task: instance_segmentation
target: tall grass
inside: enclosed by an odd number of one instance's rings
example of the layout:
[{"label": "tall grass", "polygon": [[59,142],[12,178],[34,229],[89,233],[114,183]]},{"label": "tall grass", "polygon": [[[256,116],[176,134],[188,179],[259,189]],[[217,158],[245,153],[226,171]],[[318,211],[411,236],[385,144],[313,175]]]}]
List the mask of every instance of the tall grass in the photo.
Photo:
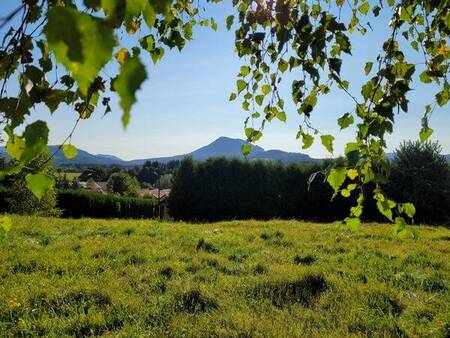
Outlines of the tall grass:
[{"label": "tall grass", "polygon": [[450,333],[450,230],[437,227],[420,227],[421,239],[397,241],[391,237],[389,225],[368,225],[354,233],[335,229],[332,225],[305,223],[293,221],[238,221],[208,224],[162,223],[154,221],[112,221],[88,219],[77,220],[28,217],[13,217],[14,229],[0,244],[0,267],[1,285],[0,308],[0,331],[2,336],[91,336],[122,337],[141,336],[164,337],[399,337],[448,337]]}]

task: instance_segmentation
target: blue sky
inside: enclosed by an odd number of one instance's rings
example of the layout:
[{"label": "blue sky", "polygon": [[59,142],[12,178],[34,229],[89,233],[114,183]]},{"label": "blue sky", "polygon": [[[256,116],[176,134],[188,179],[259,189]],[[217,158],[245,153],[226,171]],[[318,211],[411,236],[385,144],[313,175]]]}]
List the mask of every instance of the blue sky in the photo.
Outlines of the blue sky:
[{"label": "blue sky", "polygon": [[[121,111],[116,97],[112,99],[112,112],[102,119],[100,111],[79,125],[72,140],[75,146],[93,153],[113,154],[124,159],[146,158],[186,153],[206,144],[221,136],[244,138],[243,123],[246,115],[241,108],[240,101],[228,102],[228,96],[235,88],[236,75],[242,63],[234,53],[234,32],[225,30],[225,17],[233,12],[229,0],[223,4],[209,7],[208,16],[214,16],[219,25],[219,30],[215,32],[207,28],[199,28],[194,31],[194,38],[181,53],[177,50],[167,51],[162,61],[154,67],[147,52],[140,54],[147,67],[148,78],[137,95],[138,100],[132,111],[132,120],[125,131],[120,122]],[[345,58],[342,74],[351,82],[351,91],[358,96],[361,82],[367,80],[363,76],[363,68],[366,61],[374,61],[382,43],[388,35],[387,18],[382,16],[381,20],[371,21],[375,31],[370,31],[363,37],[355,33],[353,41],[353,56]],[[353,102],[342,92],[336,92],[322,98],[312,116],[313,125],[322,132],[335,135],[335,155],[341,154],[345,144],[352,139],[354,130],[339,131],[336,119],[344,113],[353,109]],[[257,144],[265,148],[307,153],[313,157],[330,157],[318,141],[307,151],[301,150],[301,144],[295,137],[301,119],[292,105],[287,105],[286,111],[288,118],[286,123],[274,122],[266,126],[264,136]],[[430,102],[434,93],[433,88],[416,83],[410,99],[410,112],[396,116],[395,132],[388,139],[389,150],[395,149],[403,139],[417,139],[420,128],[420,120],[425,104]],[[28,120],[43,119],[48,122],[50,129],[50,144],[60,144],[70,131],[78,114],[68,107],[62,107],[51,116],[45,106],[39,106]],[[431,126],[435,131],[432,139],[439,140],[444,149],[444,153],[450,153],[450,115],[447,108],[436,110],[431,120]],[[292,74],[286,78],[282,91],[287,103],[290,99],[289,80],[296,76]],[[20,0],[13,0],[2,6],[1,16],[18,6]],[[411,60],[420,60],[419,55],[409,54]],[[108,66],[105,72],[110,72],[116,66]],[[124,44],[129,43],[125,37]]]}]

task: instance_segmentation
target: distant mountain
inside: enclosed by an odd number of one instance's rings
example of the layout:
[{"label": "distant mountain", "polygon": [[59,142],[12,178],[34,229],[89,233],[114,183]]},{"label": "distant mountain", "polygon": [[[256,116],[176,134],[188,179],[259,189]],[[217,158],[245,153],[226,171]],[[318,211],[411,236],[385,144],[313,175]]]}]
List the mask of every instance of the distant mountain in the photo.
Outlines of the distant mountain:
[{"label": "distant mountain", "polygon": [[[198,149],[189,154],[196,160],[205,160],[212,157],[242,158],[243,158],[242,151],[242,147],[246,142],[240,139],[234,139],[226,137],[220,137],[208,145]],[[251,155],[257,155],[263,153],[264,149],[258,146],[253,145]]]},{"label": "distant mountain", "polygon": [[120,164],[124,162],[123,160],[115,156],[109,155],[94,155],[88,152],[78,148],[77,156],[71,160],[66,159],[62,151],[58,151],[57,152],[58,146],[49,146],[49,150],[52,154],[56,151],[56,153],[53,159],[53,163],[55,166],[68,165],[80,164],[85,165],[107,165]]},{"label": "distant mountain", "polygon": [[314,160],[307,155],[300,153],[286,152],[278,150],[270,150],[257,153],[253,154],[253,152],[248,156],[252,159],[263,159],[275,161],[280,161],[285,163],[298,162],[309,162]]},{"label": "distant mountain", "polygon": [[[71,165],[101,165],[110,166],[114,165],[123,166],[141,166],[147,161],[155,161],[165,163],[175,160],[180,160],[187,156],[191,156],[195,160],[204,160],[214,157],[222,157],[244,159],[241,151],[242,145],[246,143],[244,140],[225,137],[221,137],[205,146],[186,154],[164,157],[140,159],[125,161],[114,155],[101,154],[95,155],[83,150],[78,149],[78,154],[74,159],[70,160],[66,159],[61,151],[57,152],[53,160],[54,166]],[[250,159],[257,159],[275,161],[280,161],[284,163],[299,162],[316,162],[320,159],[314,159],[305,154],[290,152],[286,152],[279,150],[265,150],[261,147],[254,145],[252,151],[248,157]],[[0,156],[8,157],[4,147],[0,147]],[[49,146],[50,153],[54,153],[58,148],[58,146]],[[387,153],[387,157],[392,160],[394,153]],[[444,155],[447,159],[450,163],[450,155]]]},{"label": "distant mountain", "polygon": [[[50,154],[55,154],[53,158],[53,163],[55,166],[80,164],[83,165],[108,165],[121,164],[126,162],[116,157],[109,155],[93,155],[88,152],[78,148],[77,155],[74,159],[70,160],[66,159],[62,151],[58,150],[58,146],[52,145],[48,147]],[[5,147],[0,147],[0,156],[5,157],[8,159],[9,157],[6,152]]]},{"label": "distant mountain", "polygon": [[98,155],[94,155],[98,158],[102,158],[103,159],[116,161],[120,162],[123,161],[123,160],[116,156],[112,155],[100,154],[96,154]]},{"label": "distant mountain", "polygon": [[[246,143],[246,141],[239,139],[234,139],[226,137],[220,137],[208,145],[207,145],[187,154],[168,157],[164,157],[129,161],[130,165],[143,165],[147,161],[156,161],[164,163],[175,160],[180,160],[186,156],[190,156],[195,160],[201,161],[209,158],[220,157],[243,159],[242,150],[242,145]],[[314,161],[308,155],[299,153],[292,153],[279,150],[272,150],[266,151],[261,147],[253,144],[252,151],[247,158],[252,159],[262,159],[274,161],[281,161],[285,163],[296,162],[305,162]]]}]

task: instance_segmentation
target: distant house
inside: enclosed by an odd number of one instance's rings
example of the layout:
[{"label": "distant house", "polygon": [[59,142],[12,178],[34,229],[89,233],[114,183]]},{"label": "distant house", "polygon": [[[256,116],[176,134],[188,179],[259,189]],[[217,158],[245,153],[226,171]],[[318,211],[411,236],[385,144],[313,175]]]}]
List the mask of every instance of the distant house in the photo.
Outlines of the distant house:
[{"label": "distant house", "polygon": [[97,182],[90,181],[86,182],[79,182],[80,189],[81,188],[90,191],[98,193],[105,194],[107,193],[107,182]]},{"label": "distant house", "polygon": [[141,189],[140,192],[140,196],[148,196],[148,195],[152,196],[156,198],[165,198],[169,196],[171,190],[169,189]]},{"label": "distant house", "polygon": [[[108,194],[107,186],[107,182],[99,182],[90,181],[86,182],[79,182],[80,188],[86,190],[93,192],[104,194]],[[169,196],[171,189],[150,189],[147,188],[139,190],[139,197],[150,196],[157,198],[164,199]]]}]

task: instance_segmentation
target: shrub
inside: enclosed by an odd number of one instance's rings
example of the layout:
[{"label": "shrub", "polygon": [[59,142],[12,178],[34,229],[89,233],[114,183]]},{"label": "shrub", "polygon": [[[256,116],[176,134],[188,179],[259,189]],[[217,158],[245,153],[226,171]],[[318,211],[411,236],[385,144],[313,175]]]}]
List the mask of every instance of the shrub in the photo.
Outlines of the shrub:
[{"label": "shrub", "polygon": [[152,218],[155,213],[156,202],[151,199],[147,199],[106,195],[91,192],[75,190],[66,190],[58,192],[58,205],[61,210],[64,217],[69,217],[78,218],[82,217],[103,218]]},{"label": "shrub", "polygon": [[115,193],[124,196],[138,196],[139,184],[136,178],[129,175],[129,174],[122,172],[118,172],[112,174],[109,178],[107,184],[107,188],[109,193]]},{"label": "shrub", "polygon": [[441,148],[439,144],[430,142],[423,143],[409,141],[401,144],[400,148],[396,151],[395,156],[391,166],[391,173],[387,189],[390,195],[399,202],[413,202],[416,208],[416,213],[415,218],[416,222],[436,223],[447,223],[450,217],[450,172],[448,164],[444,156],[441,155]]},{"label": "shrub", "polygon": [[48,190],[39,200],[26,186],[25,175],[33,172],[37,169],[48,175],[52,176],[56,175],[53,169],[46,159],[51,155],[47,153],[43,153],[35,159],[30,162],[27,169],[19,174],[9,177],[5,199],[8,213],[9,212],[26,215],[53,216],[60,216],[60,211],[57,207],[56,193],[54,189]]}]

